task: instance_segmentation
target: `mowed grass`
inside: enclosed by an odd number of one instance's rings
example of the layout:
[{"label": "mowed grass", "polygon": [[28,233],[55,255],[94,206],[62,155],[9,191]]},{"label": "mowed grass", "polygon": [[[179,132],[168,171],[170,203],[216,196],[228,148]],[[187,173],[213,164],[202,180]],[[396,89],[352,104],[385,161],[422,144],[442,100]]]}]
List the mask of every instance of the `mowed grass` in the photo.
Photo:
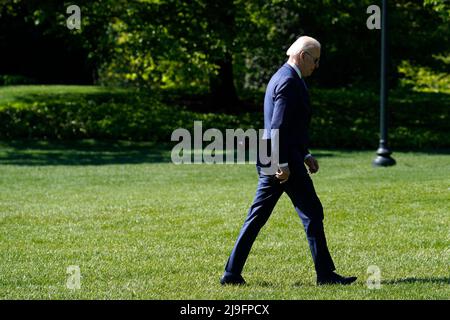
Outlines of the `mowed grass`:
[{"label": "mowed grass", "polygon": [[[39,142],[4,142],[0,144],[0,299],[446,299],[450,298],[449,271],[450,156],[444,153],[438,154],[395,152],[396,166],[389,168],[371,168],[374,151],[360,152],[313,150],[320,162],[320,172],[312,177],[325,210],[325,228],[330,249],[339,273],[359,276],[353,286],[330,286],[316,287],[312,261],[302,225],[287,196],[283,195],[268,222],[255,242],[243,274],[249,284],[242,287],[221,287],[218,281],[255,193],[257,178],[254,165],[175,165],[170,162],[170,152],[152,144],[113,143],[109,144],[86,141],[66,144]],[[67,267],[79,266],[81,273],[81,289],[67,289]],[[366,283],[369,276],[366,269],[374,264],[381,270],[381,289],[369,289]]]}]

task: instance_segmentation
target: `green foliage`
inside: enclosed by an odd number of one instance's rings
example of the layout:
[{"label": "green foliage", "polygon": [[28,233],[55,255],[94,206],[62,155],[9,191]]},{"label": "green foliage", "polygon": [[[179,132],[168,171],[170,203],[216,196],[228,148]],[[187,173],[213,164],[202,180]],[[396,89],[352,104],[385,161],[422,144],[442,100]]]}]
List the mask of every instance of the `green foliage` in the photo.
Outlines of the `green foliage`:
[{"label": "green foliage", "polygon": [[[117,89],[97,87],[45,86],[0,87],[0,138],[42,138],[75,139],[86,138],[140,140],[169,143],[172,131],[180,127],[192,131],[194,121],[203,121],[203,129],[216,128],[224,132],[226,128],[234,129],[263,128],[263,117],[261,112],[247,112],[236,115],[216,113],[203,113],[192,111],[180,100],[164,101],[165,92],[145,92],[128,89]],[[311,129],[312,147],[352,148],[376,148],[378,141],[379,105],[377,92],[344,89],[336,90],[315,89],[311,92],[314,114]],[[390,97],[388,107],[390,122],[389,136],[391,145],[396,148],[450,148],[449,95],[433,93],[417,93],[406,91],[394,91]]]},{"label": "green foliage", "polygon": [[[414,91],[429,92],[434,92],[438,93],[440,92],[450,94],[450,74],[447,72],[436,72],[430,68],[412,65],[409,61],[402,61],[398,68],[400,73],[404,74],[404,76],[401,80],[401,84],[406,87],[411,87]],[[447,65],[449,64],[447,61]]]},{"label": "green foliage", "polygon": [[100,70],[100,82],[116,85],[131,85],[143,87],[159,86],[164,88],[177,87],[189,88],[209,85],[209,77],[215,74],[217,67],[214,63],[217,56],[221,57],[221,37],[214,35],[214,30],[222,30],[220,26],[211,24],[207,17],[210,2],[204,1],[181,2],[168,0],[155,2],[143,1],[128,2],[126,10],[116,11],[115,19],[98,18],[97,12],[104,9],[96,5],[86,4],[90,8],[87,19],[107,25],[107,38],[103,37],[106,42],[96,47],[103,52]]},{"label": "green foliage", "polygon": [[[35,33],[41,36],[40,42],[59,43],[65,46],[70,56],[78,56],[84,66],[91,68],[98,83],[125,86],[175,88],[211,88],[216,84],[234,84],[239,92],[248,89],[254,90],[262,89],[278,66],[286,60],[285,50],[300,35],[307,34],[315,37],[322,42],[321,66],[311,81],[326,87],[348,86],[358,84],[374,87],[378,84],[379,72],[379,30],[368,30],[366,26],[367,7],[374,3],[370,0],[359,1],[325,0],[316,1],[242,0],[196,1],[174,0],[144,1],[106,0],[99,1],[81,0],[77,2],[82,11],[82,30],[71,32],[65,30],[65,4],[52,1],[37,2],[20,0],[5,1],[0,14],[5,22],[0,30],[0,36],[15,45],[14,40],[15,28],[24,34]],[[404,59],[442,72],[431,56],[440,54],[447,55],[450,31],[448,21],[449,6],[446,0],[399,0],[394,2],[389,2],[391,58],[390,74],[395,81],[400,75],[396,73],[398,66]],[[7,50],[10,43],[4,42],[2,49]],[[233,70],[225,72],[230,65]]]},{"label": "green foliage", "polygon": [[[312,91],[311,100],[315,111],[311,128],[312,144],[319,147],[356,148],[376,148],[379,140],[379,103],[378,92],[360,90],[336,89],[316,89]],[[389,145],[395,148],[411,148],[415,149],[448,148],[450,144],[450,126],[449,115],[450,96],[445,94],[429,93],[415,93],[404,89],[390,92],[388,103]]]},{"label": "green foliage", "polygon": [[0,86],[4,85],[7,86],[14,85],[31,84],[35,81],[34,80],[30,78],[20,75],[0,75]]},{"label": "green foliage", "polygon": [[428,7],[430,7],[435,11],[439,13],[442,18],[442,20],[448,22],[450,18],[450,4],[448,0],[424,0],[424,5]]},{"label": "green foliage", "polygon": [[217,128],[223,130],[227,128],[251,127],[255,124],[254,117],[244,116],[240,118],[230,115],[209,113],[209,114],[191,112],[182,108],[170,107],[164,104],[159,100],[157,95],[151,95],[132,90],[86,87],[85,91],[75,86],[75,90],[68,86],[64,87],[56,86],[53,92],[46,91],[42,92],[41,87],[23,87],[23,91],[8,87],[0,88],[0,138],[37,138],[77,139],[84,138],[119,139],[161,141],[170,141],[171,132],[179,127],[192,128],[194,121],[203,121],[204,128]]},{"label": "green foliage", "polygon": [[[366,29],[366,8],[374,2],[369,0],[355,2],[347,1],[247,1],[183,1],[165,0],[151,3],[140,1],[130,4],[117,20],[110,22],[110,30],[116,30],[109,45],[115,49],[104,67],[109,71],[102,74],[107,82],[118,77],[126,83],[171,87],[208,87],[210,79],[218,75],[221,64],[228,54],[232,56],[235,86],[239,89],[263,89],[275,69],[286,60],[285,50],[300,35],[307,34],[318,38],[322,43],[321,67],[313,78],[314,82],[327,86],[347,85],[357,83],[369,84],[378,83],[379,71],[379,31]],[[448,50],[448,24],[441,18],[442,6],[414,1],[401,0],[389,7],[391,22],[391,54],[392,60],[391,73],[393,78],[398,77],[395,66],[405,59],[420,59],[424,65],[433,63],[431,59],[423,59],[424,55],[444,53]]]}]

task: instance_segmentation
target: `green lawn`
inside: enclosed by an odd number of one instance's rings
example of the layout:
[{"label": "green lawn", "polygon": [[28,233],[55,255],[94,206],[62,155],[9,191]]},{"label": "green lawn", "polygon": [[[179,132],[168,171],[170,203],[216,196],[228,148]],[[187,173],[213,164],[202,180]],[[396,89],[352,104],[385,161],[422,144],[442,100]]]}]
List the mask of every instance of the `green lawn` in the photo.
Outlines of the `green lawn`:
[{"label": "green lawn", "polygon": [[[221,287],[218,281],[254,194],[257,181],[255,165],[174,165],[170,163],[170,153],[153,144],[114,143],[110,144],[87,141],[78,143],[0,142],[0,299],[316,299],[450,299],[449,270],[450,154],[394,153],[398,166],[378,169],[370,167],[375,152],[353,152],[316,150],[322,169],[313,179],[325,209],[325,226],[330,249],[339,273],[359,276],[357,283],[349,287],[335,286],[316,287],[312,262],[302,225],[287,196],[283,195],[272,216],[255,243],[243,274],[249,284],[243,287]],[[81,290],[71,290],[66,287],[67,268],[72,265],[79,266],[81,273]],[[366,282],[370,264],[380,267],[382,280],[380,289],[368,289]]]}]

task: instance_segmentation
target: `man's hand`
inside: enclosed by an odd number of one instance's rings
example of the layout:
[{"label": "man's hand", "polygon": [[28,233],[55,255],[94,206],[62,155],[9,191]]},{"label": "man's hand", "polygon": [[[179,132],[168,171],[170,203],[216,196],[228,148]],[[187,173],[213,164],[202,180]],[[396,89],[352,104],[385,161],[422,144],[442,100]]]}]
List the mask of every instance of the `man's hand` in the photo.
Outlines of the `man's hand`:
[{"label": "man's hand", "polygon": [[308,156],[304,161],[308,168],[310,173],[312,174],[316,173],[319,169],[319,165],[317,160],[312,156]]},{"label": "man's hand", "polygon": [[288,180],[290,173],[289,167],[287,166],[283,167],[280,167],[275,174],[276,178],[280,180],[280,183],[284,183]]}]

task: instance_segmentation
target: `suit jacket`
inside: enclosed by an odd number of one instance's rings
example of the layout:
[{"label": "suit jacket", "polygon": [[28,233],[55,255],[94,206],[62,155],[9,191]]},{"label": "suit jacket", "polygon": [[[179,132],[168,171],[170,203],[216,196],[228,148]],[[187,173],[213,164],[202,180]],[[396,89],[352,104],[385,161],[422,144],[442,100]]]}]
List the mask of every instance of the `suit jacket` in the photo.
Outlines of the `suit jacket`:
[{"label": "suit jacket", "polygon": [[[266,90],[264,102],[264,134],[263,139],[270,140],[273,135],[273,129],[278,129],[279,139],[278,150],[270,150],[271,154],[278,153],[279,163],[288,163],[291,170],[295,170],[306,171],[304,164],[304,158],[309,152],[308,148],[309,140],[308,130],[311,119],[311,109],[309,101],[309,96],[307,87],[303,79],[301,79],[293,67],[286,63],[271,77]],[[268,141],[268,148],[273,149],[275,146]],[[258,160],[258,164],[262,167],[266,167],[269,165],[263,165]]]}]

